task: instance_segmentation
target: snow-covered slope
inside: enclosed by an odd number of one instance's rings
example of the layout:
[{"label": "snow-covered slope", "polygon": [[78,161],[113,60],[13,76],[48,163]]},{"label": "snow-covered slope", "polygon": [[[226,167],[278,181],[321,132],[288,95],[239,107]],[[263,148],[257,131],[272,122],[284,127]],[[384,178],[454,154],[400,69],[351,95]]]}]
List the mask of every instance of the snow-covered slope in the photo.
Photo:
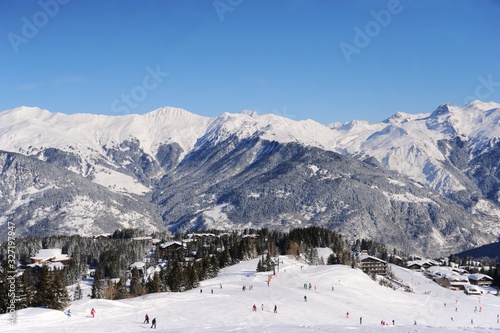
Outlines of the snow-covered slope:
[{"label": "snow-covered slope", "polygon": [[[257,259],[243,262],[222,270],[218,277],[202,282],[199,290],[193,290],[183,293],[161,293],[120,301],[96,300],[86,299],[74,302],[70,307],[72,314],[69,318],[60,311],[37,308],[17,311],[17,325],[10,325],[7,315],[0,315],[0,332],[142,332],[150,329],[151,324],[143,324],[145,314],[157,319],[157,332],[272,332],[279,333],[318,332],[381,332],[387,330],[394,333],[411,332],[437,333],[444,332],[497,332],[500,328],[496,317],[500,310],[500,298],[490,294],[479,296],[467,296],[461,291],[453,291],[441,287],[419,274],[392,265],[393,272],[413,289],[415,293],[408,293],[401,289],[394,290],[380,285],[358,269],[340,265],[326,266],[309,266],[283,255],[279,273],[273,277],[271,272],[256,273]],[[311,283],[314,287],[307,291],[303,287],[304,283]],[[92,307],[97,311],[94,319],[89,315]],[[253,286],[252,290],[241,291],[244,286]],[[271,274],[272,279],[268,288],[266,281]],[[254,304],[258,307],[256,312],[251,311]],[[382,327],[381,321],[385,321],[389,325]],[[275,304],[278,310],[274,314]]]}]

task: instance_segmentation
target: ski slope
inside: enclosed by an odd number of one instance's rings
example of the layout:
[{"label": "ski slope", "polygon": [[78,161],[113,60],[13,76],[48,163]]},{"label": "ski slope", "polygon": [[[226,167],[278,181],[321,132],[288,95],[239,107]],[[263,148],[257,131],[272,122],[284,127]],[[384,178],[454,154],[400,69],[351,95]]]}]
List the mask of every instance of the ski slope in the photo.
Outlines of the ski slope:
[{"label": "ski slope", "polygon": [[[397,276],[413,288],[414,293],[405,292],[401,289],[394,290],[380,285],[358,269],[342,265],[309,266],[287,256],[281,256],[280,270],[267,287],[267,277],[273,273],[255,273],[258,258],[222,270],[218,277],[201,283],[200,288],[183,293],[166,293],[152,294],[128,300],[114,301],[86,299],[74,302],[70,307],[73,315],[69,318],[60,311],[36,308],[17,311],[17,325],[9,324],[7,315],[0,315],[0,332],[142,332],[150,329],[150,325],[143,324],[145,314],[157,319],[157,332],[284,332],[288,333],[307,332],[418,332],[499,332],[500,328],[496,318],[500,311],[500,297],[487,294],[480,296],[468,296],[461,292],[441,288],[420,273],[415,273],[396,266],[391,267]],[[90,309],[95,308],[97,317],[91,318]],[[311,289],[304,289],[304,283],[313,285]],[[382,320],[390,324],[384,327],[380,326]],[[254,303],[257,307],[257,312],[251,311]],[[272,311],[277,304],[277,314]],[[246,291],[241,290],[246,285]]]}]

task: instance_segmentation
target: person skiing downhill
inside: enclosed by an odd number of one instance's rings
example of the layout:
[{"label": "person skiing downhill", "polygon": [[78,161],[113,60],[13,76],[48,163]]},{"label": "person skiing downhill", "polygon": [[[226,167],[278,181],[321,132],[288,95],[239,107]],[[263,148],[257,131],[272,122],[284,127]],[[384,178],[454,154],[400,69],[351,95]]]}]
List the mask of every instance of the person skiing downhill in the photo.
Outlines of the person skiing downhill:
[{"label": "person skiing downhill", "polygon": [[145,319],[143,323],[145,323],[149,324],[149,317],[147,313],[145,316]]},{"label": "person skiing downhill", "polygon": [[153,325],[156,330],[156,318],[153,318],[151,328],[153,328]]},{"label": "person skiing downhill", "polygon": [[91,315],[93,319],[95,316],[95,312],[96,312],[94,308],[91,309]]}]

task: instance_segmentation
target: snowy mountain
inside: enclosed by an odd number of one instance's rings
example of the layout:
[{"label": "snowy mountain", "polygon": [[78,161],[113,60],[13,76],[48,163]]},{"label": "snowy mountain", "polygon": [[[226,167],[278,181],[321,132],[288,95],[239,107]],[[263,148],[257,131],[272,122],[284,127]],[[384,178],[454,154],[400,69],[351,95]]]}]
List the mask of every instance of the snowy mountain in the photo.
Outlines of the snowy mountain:
[{"label": "snowy mountain", "polygon": [[[242,262],[232,267],[224,268],[216,278],[202,281],[200,288],[181,293],[157,293],[124,300],[84,299],[72,302],[70,309],[73,316],[67,317],[62,311],[40,308],[29,308],[16,311],[16,324],[11,324],[7,313],[0,315],[0,332],[143,332],[150,329],[151,325],[143,323],[145,314],[157,319],[157,332],[268,332],[281,333],[353,331],[363,333],[389,331],[394,333],[413,332],[435,333],[448,332],[497,332],[500,327],[497,321],[500,305],[500,298],[488,293],[468,296],[463,291],[454,291],[439,286],[418,272],[391,265],[391,270],[401,282],[414,290],[406,293],[402,287],[395,290],[381,285],[359,269],[353,269],[349,266],[337,265],[310,266],[291,257],[280,256],[280,271],[274,276],[269,272],[256,273],[257,259]],[[304,283],[310,283],[315,287],[307,290],[302,287]],[[95,319],[89,315],[92,307],[96,310]],[[242,286],[251,286],[252,290],[242,291]],[[273,276],[270,285],[266,283],[269,276]],[[254,304],[258,307],[256,312],[251,311]],[[389,325],[381,326],[382,320]],[[275,304],[278,310],[274,314]]]},{"label": "snowy mountain", "polygon": [[[0,225],[15,218],[20,235],[37,232],[71,232],[76,219],[84,234],[113,230],[118,226],[136,226],[145,217],[145,229],[152,230],[165,226],[172,231],[215,227],[220,228],[260,227],[287,228],[299,225],[321,225],[340,231],[351,237],[367,237],[409,249],[432,253],[461,250],[495,241],[500,233],[500,139],[500,104],[476,102],[462,107],[443,105],[433,112],[415,115],[399,113],[383,122],[375,124],[361,121],[325,126],[312,120],[296,121],[270,114],[260,116],[252,111],[235,114],[226,113],[214,118],[198,116],[181,109],[164,107],[144,115],[109,116],[85,114],[65,115],[36,108],[22,107],[0,113],[0,179]],[[16,185],[22,177],[22,167],[12,167],[11,158],[35,175],[38,170],[51,170]],[[37,183],[41,178],[58,199],[49,199],[43,187]],[[85,188],[86,198],[78,194],[80,185]]]}]

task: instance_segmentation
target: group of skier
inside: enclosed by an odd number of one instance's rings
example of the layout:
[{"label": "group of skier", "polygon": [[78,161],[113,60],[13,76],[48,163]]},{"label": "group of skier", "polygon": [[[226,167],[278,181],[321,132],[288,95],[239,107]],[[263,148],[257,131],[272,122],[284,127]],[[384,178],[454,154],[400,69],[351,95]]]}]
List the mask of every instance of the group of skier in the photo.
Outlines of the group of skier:
[{"label": "group of skier", "polygon": [[[252,307],[252,311],[255,312],[257,312],[257,306],[254,304]],[[277,305],[274,305],[274,311],[272,312],[277,313]],[[264,311],[264,304],[261,304],[261,310]]]},{"label": "group of skier", "polygon": [[[155,328],[156,330],[156,318],[153,318],[151,324],[151,328]],[[143,323],[149,324],[149,316],[147,313],[145,316],[145,319]]]}]

